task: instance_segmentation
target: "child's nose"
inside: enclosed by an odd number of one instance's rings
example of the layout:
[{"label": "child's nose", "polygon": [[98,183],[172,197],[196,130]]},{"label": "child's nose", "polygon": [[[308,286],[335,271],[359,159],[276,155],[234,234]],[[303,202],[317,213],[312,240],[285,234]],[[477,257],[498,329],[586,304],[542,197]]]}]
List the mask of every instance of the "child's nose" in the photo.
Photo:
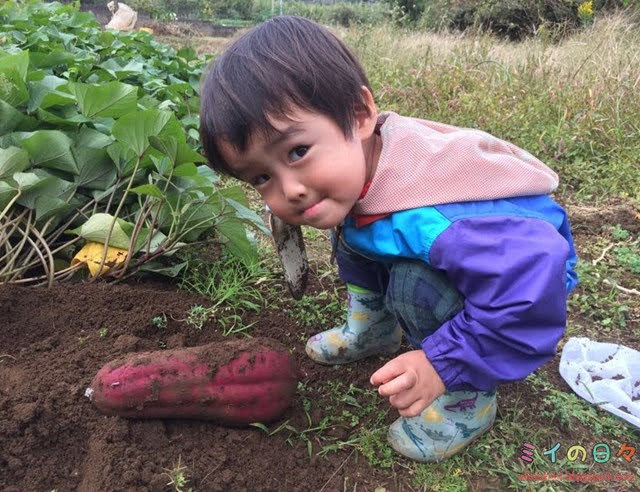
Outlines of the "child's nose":
[{"label": "child's nose", "polygon": [[292,177],[287,177],[282,179],[282,186],[283,194],[287,200],[292,201],[296,201],[301,199],[305,197],[306,193],[306,188],[303,183],[296,179]]}]

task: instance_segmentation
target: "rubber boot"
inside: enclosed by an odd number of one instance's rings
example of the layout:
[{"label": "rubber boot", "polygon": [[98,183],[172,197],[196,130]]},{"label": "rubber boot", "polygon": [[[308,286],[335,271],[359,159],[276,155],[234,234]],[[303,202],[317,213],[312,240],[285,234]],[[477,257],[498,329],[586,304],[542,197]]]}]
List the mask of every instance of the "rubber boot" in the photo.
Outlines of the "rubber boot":
[{"label": "rubber boot", "polygon": [[493,426],[497,408],[496,391],[485,392],[479,391],[456,391],[443,394],[417,416],[410,418],[400,417],[389,427],[388,440],[393,449],[408,458],[422,462],[432,462],[441,461],[455,455]]},{"label": "rubber boot", "polygon": [[377,354],[392,354],[399,350],[402,339],[402,329],[397,323],[394,316],[385,308],[385,295],[347,284],[348,299],[347,320],[345,324],[322,332],[311,337],[306,344],[306,351],[309,357],[316,362],[329,365],[350,363]]}]

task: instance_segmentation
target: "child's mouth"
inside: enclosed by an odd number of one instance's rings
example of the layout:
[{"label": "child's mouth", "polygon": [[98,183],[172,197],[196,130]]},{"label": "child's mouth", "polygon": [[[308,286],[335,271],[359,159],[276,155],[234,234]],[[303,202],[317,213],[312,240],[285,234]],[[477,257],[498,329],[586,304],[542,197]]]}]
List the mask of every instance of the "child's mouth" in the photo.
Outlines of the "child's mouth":
[{"label": "child's mouth", "polygon": [[321,204],[322,204],[324,200],[320,200],[320,201],[311,206],[305,210],[304,209],[303,216],[307,219],[311,218],[313,217],[319,213],[321,209]]}]

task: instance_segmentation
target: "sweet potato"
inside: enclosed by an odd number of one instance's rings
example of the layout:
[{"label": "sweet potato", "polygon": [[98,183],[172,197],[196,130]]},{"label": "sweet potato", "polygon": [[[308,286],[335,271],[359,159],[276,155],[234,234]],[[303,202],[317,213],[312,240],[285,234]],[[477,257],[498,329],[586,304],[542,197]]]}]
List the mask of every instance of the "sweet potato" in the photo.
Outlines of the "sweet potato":
[{"label": "sweet potato", "polygon": [[293,398],[300,373],[288,351],[278,343],[266,338],[223,341],[197,347],[133,354],[106,364],[96,375],[87,394],[98,409],[105,414],[139,418],[187,418],[212,420],[223,424],[244,425],[254,422],[267,422],[278,418],[290,404]]}]

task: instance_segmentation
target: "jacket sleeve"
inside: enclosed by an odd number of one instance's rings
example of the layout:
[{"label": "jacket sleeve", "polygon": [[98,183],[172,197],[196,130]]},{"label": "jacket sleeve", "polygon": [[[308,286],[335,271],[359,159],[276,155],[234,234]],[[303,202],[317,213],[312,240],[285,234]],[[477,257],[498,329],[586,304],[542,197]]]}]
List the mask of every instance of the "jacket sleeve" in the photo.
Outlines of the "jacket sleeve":
[{"label": "jacket sleeve", "polygon": [[523,379],[553,356],[566,327],[566,263],[569,252],[569,244],[553,226],[544,220],[535,218],[501,216],[468,218],[454,222],[435,240],[430,251],[430,260],[433,267],[442,270],[465,298],[463,309],[422,342],[423,350],[449,390],[471,389],[491,390],[501,383]]}]

